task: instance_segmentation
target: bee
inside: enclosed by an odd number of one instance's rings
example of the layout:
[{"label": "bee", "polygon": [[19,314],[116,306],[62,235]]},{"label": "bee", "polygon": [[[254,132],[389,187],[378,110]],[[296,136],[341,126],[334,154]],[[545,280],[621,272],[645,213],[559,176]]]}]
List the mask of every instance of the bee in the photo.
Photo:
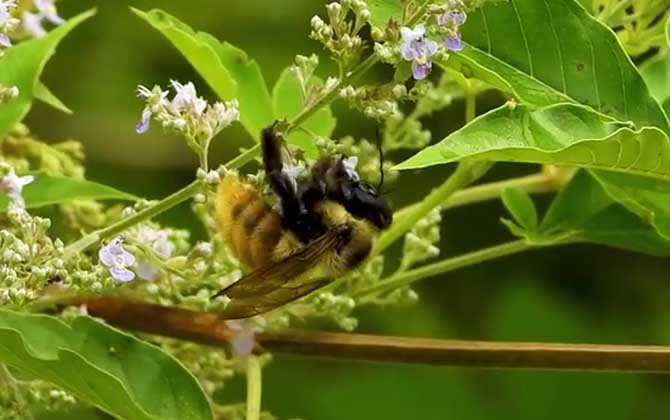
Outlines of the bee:
[{"label": "bee", "polygon": [[231,300],[221,314],[222,318],[232,319],[249,317],[269,311],[315,291],[360,265],[370,254],[376,233],[389,227],[392,221],[392,212],[388,204],[377,192],[376,188],[360,179],[355,169],[356,158],[342,155],[327,155],[316,161],[303,181],[299,181],[282,157],[285,140],[279,122],[262,131],[263,164],[270,188],[278,200],[278,209],[274,209],[256,189],[235,172],[227,174],[218,186],[215,202],[215,213],[219,231],[237,258],[251,271],[235,283],[218,292],[213,298],[226,294]]}]

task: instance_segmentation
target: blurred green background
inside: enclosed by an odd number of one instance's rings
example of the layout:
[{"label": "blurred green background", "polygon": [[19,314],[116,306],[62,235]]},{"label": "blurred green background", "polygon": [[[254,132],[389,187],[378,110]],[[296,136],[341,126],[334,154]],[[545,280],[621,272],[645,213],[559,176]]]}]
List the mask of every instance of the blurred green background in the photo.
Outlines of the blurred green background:
[{"label": "blurred green background", "polygon": [[[95,5],[98,14],[67,37],[48,66],[43,81],[75,112],[71,116],[37,104],[26,121],[35,133],[51,142],[71,138],[83,141],[88,158],[88,177],[149,198],[161,197],[190,181],[196,161],[182,141],[155,128],[141,137],[133,131],[143,106],[134,94],[137,83],[166,85],[169,79],[192,80],[206,97],[214,97],[178,52],[161,36],[129,12],[129,5],[143,9],[162,8],[192,26],[239,46],[259,62],[270,87],[296,54],[322,53],[317,43],[307,38],[310,17],[323,11],[323,2],[315,0],[177,1],[65,0],[58,3],[64,18]],[[597,246],[579,245],[526,253],[419,282],[420,304],[410,308],[380,308],[361,311],[360,332],[468,339],[551,341],[670,345],[670,261]],[[314,420],[355,419],[667,419],[670,408],[670,376],[520,371],[488,371],[471,369],[372,365],[277,356],[264,372],[264,407],[280,419],[299,418]],[[444,214],[442,256],[449,256],[506,241],[510,237],[499,221],[505,210],[496,202],[449,210]],[[421,198],[430,188],[449,174],[451,167],[402,174],[392,197],[397,208]],[[212,159],[217,164],[235,155],[240,147],[251,145],[251,140],[239,126],[225,131],[215,142]],[[335,134],[372,135],[375,124],[347,111],[340,103],[333,108],[340,120]],[[438,140],[462,123],[463,106],[459,103],[425,121]],[[491,180],[534,172],[533,166],[500,164],[486,178]],[[200,231],[185,205],[164,216],[163,221]],[[244,396],[243,379],[232,383],[223,399],[238,403]],[[503,98],[489,94],[478,103],[480,112],[498,104]],[[321,76],[327,76],[331,65],[322,54]],[[541,209],[550,197],[537,197]],[[401,154],[389,157],[400,161]]]}]

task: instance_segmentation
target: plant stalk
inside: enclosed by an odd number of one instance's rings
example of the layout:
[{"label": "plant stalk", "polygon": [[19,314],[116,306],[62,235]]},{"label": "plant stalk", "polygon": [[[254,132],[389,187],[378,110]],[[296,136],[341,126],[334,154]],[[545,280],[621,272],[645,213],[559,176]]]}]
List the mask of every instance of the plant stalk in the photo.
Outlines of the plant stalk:
[{"label": "plant stalk", "polygon": [[259,420],[261,411],[262,381],[262,368],[260,362],[259,357],[254,355],[249,355],[247,358],[246,374],[247,380],[247,397],[246,420]]},{"label": "plant stalk", "polygon": [[[601,371],[670,373],[670,346],[654,346],[510,342],[473,341],[451,340],[290,330],[257,334],[257,352],[265,350],[278,353],[315,357],[383,363],[437,365],[505,369],[511,368],[563,370],[568,371]],[[227,346],[234,335],[226,325],[224,320],[216,314],[144,303],[136,303],[117,298],[94,298],[80,300],[77,304],[86,304],[90,314],[119,327],[215,346]]]},{"label": "plant stalk", "polygon": [[425,198],[420,202],[408,209],[401,217],[397,217],[389,229],[380,235],[375,245],[372,255],[378,255],[413,227],[418,221],[444,202],[454,193],[482,176],[490,167],[490,163],[474,162],[476,163],[460,162],[454,173],[440,186],[434,190]]},{"label": "plant stalk", "polygon": [[402,272],[367,288],[354,292],[352,297],[359,299],[368,295],[381,293],[409,285],[421,279],[442,274],[475,264],[528,250],[537,246],[529,244],[524,238],[503,244],[475,251],[410,270]]}]

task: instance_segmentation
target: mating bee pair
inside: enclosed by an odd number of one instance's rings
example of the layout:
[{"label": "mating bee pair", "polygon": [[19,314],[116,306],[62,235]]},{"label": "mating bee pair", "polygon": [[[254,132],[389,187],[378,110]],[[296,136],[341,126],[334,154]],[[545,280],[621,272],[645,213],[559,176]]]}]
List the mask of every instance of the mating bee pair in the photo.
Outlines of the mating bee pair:
[{"label": "mating bee pair", "polygon": [[215,206],[217,223],[224,238],[238,259],[252,271],[237,282],[217,293],[214,297],[225,294],[232,299],[221,314],[222,318],[244,318],[263,313],[297,299],[325,285],[361,264],[371,252],[374,237],[378,231],[386,228],[392,223],[392,211],[373,186],[360,179],[350,158],[343,156],[324,156],[315,163],[304,182],[299,182],[283,162],[282,151],[285,141],[278,122],[262,131],[263,162],[270,187],[279,200],[279,211],[273,209],[257,190],[235,173],[227,175],[218,186]]}]

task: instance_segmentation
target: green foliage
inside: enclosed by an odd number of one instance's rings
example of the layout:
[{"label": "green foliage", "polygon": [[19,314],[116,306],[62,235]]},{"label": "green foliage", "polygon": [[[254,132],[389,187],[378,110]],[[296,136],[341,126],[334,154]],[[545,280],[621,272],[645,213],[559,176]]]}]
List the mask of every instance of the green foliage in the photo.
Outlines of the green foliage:
[{"label": "green foliage", "polygon": [[[27,208],[34,208],[43,206],[70,202],[74,200],[135,200],[138,198],[131,194],[123,192],[111,187],[98,183],[86,180],[81,180],[70,178],[46,176],[47,175],[37,175],[35,181],[24,188],[23,195],[25,202]],[[0,195],[0,212],[7,210],[8,200],[6,195]]]},{"label": "green foliage", "polygon": [[669,48],[659,52],[651,58],[645,61],[640,67],[640,71],[652,95],[663,107],[666,113],[670,113],[670,45]]},{"label": "green foliage", "polygon": [[131,10],[166,37],[192,65],[220,98],[227,100],[236,98],[239,103],[241,123],[253,138],[257,139],[260,131],[274,120],[270,95],[268,91],[259,66],[254,60],[249,59],[243,51],[226,42],[222,43],[212,36],[203,32],[197,32],[176,18],[160,10],[153,10],[146,12],[134,8]]},{"label": "green foliage", "polygon": [[40,80],[35,86],[33,94],[35,98],[67,114],[73,114],[72,110],[67,107],[63,102],[50,91],[48,87],[44,85]]},{"label": "green foliage", "polygon": [[399,21],[402,14],[402,9],[403,9],[401,0],[367,0],[366,3],[369,10],[371,12],[370,17],[370,22],[377,27],[384,27],[391,19]]},{"label": "green foliage", "polygon": [[[290,68],[286,68],[280,75],[272,90],[272,100],[274,115],[280,119],[290,119],[298,114],[305,107],[305,94],[299,82],[293,74]],[[310,158],[316,158],[318,155],[318,150],[314,140],[314,136],[329,138],[336,124],[336,120],[333,115],[329,107],[324,107],[318,111],[303,123],[301,127],[304,131],[295,131],[289,134],[287,141],[303,150]],[[320,87],[323,83],[315,77],[310,81]]]},{"label": "green foliage", "polygon": [[424,149],[406,161],[396,166],[397,170],[417,168],[469,159],[571,165],[654,177],[670,181],[670,142],[664,133],[654,127],[646,127],[637,131],[624,127],[619,128],[610,122],[603,121],[600,115],[583,106],[570,104],[559,104],[534,110],[526,106],[513,106],[505,105],[478,118],[461,129],[451,134],[441,142]]},{"label": "green foliage", "polygon": [[35,377],[49,381],[60,386],[111,414],[122,419],[133,420],[200,420],[213,419],[207,400],[194,377],[172,357],[157,348],[88,317],[76,317],[70,325],[52,316],[21,314],[0,309],[0,357],[1,361]]},{"label": "green foliage", "polygon": [[54,106],[58,102],[53,95],[49,95],[39,80],[41,74],[47,61],[52,55],[59,42],[73,29],[82,22],[96,13],[93,10],[79,14],[43,37],[26,41],[9,49],[0,60],[0,84],[6,86],[16,86],[19,90],[19,96],[0,108],[0,140],[28,113],[33,99],[36,95]]},{"label": "green foliage", "polygon": [[601,175],[591,176],[585,172],[579,171],[574,177],[566,188],[555,198],[547,212],[540,226],[540,231],[559,240],[592,242],[660,256],[670,256],[670,240],[659,235],[658,231],[644,222],[640,217],[626,210],[622,204],[617,203],[597,180]]},{"label": "green foliage", "polygon": [[509,188],[504,190],[502,196],[501,196],[503,203],[514,219],[520,226],[528,231],[533,231],[537,228],[538,220],[537,211],[533,202],[528,193],[518,188]]},{"label": "green foliage", "polygon": [[610,115],[621,121],[632,121],[639,127],[652,125],[670,133],[668,121],[657,102],[649,94],[649,90],[612,31],[597,20],[573,0],[538,1],[534,0],[511,0],[503,3],[488,3],[470,15],[462,30],[467,47],[460,53],[451,56],[447,64],[513,95],[522,103],[535,106],[545,106],[561,102],[574,102],[589,106],[599,112]]}]

